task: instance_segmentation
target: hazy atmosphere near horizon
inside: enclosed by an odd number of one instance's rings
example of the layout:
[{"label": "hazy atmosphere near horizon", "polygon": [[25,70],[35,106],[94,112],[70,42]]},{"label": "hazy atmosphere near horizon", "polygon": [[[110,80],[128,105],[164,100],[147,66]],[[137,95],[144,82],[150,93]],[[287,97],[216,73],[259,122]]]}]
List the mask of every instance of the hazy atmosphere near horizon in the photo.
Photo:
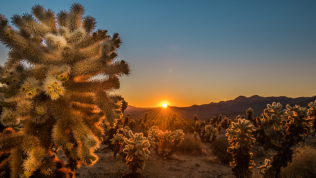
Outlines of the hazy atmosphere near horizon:
[{"label": "hazy atmosphere near horizon", "polygon": [[[116,93],[121,94],[130,105],[141,107],[157,107],[164,103],[175,106],[190,106],[234,99],[240,95],[249,96],[255,95],[266,96],[286,96],[291,97],[312,96],[316,95],[315,69],[316,63],[316,10],[316,1],[236,1],[232,0],[222,1],[187,1],[183,0],[135,1],[98,1],[88,0],[67,1],[63,0],[47,1],[31,0],[25,1],[19,0],[1,1],[0,13],[9,18],[16,14],[30,13],[30,8],[37,4],[42,5],[45,9],[49,8],[56,12],[67,9],[74,3],[81,3],[85,8],[85,13],[96,18],[98,28],[108,30],[109,34],[119,33],[123,43],[118,51],[118,59],[127,61],[130,65],[131,71],[130,75],[121,77],[121,87]],[[1,43],[0,48],[0,63],[2,66],[7,59],[8,49]]]}]

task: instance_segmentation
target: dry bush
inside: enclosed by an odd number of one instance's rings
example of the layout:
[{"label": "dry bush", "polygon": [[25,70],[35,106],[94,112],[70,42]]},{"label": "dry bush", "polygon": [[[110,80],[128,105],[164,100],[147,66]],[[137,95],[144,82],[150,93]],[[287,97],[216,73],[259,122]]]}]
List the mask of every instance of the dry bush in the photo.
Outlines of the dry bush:
[{"label": "dry bush", "polygon": [[195,140],[191,134],[186,134],[185,136],[184,134],[184,139],[179,146],[177,151],[185,154],[194,155],[202,155],[206,154],[206,149],[204,145],[201,141],[197,140]]},{"label": "dry bush", "polygon": [[227,149],[229,145],[228,140],[226,137],[222,137],[224,138],[217,139],[212,142],[211,147],[213,155],[217,157],[222,164],[227,164],[231,161],[233,161],[232,154],[227,152]]},{"label": "dry bush", "polygon": [[292,163],[289,163],[287,167],[281,169],[281,178],[299,178],[312,177],[316,177],[316,149],[308,147],[300,147],[296,149],[294,154]]}]

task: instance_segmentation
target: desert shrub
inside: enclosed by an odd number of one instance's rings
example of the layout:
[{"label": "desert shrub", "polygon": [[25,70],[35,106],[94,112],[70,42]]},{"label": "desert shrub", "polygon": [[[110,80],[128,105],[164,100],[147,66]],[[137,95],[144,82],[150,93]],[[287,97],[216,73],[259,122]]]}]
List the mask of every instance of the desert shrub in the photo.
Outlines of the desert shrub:
[{"label": "desert shrub", "polygon": [[199,140],[195,140],[191,134],[186,134],[188,135],[184,135],[184,139],[179,146],[177,151],[178,151],[185,154],[196,155],[200,155],[205,154],[205,148],[204,144],[200,141]]},{"label": "desert shrub", "polygon": [[295,150],[296,153],[293,155],[293,159],[292,163],[289,163],[287,167],[283,168],[281,168],[281,178],[291,178],[316,177],[316,149],[308,147],[300,147]]},{"label": "desert shrub", "polygon": [[227,137],[222,137],[224,138],[217,139],[213,142],[212,142],[211,146],[212,152],[220,161],[220,162],[224,164],[228,164],[229,162],[233,161],[232,154],[228,152],[227,151],[227,147],[228,149],[229,145]]}]

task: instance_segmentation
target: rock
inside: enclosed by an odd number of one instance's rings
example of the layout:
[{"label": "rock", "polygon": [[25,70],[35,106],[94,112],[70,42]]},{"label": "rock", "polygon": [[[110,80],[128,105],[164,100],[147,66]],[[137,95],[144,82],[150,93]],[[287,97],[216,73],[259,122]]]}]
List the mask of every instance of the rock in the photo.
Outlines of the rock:
[{"label": "rock", "polygon": [[200,165],[198,164],[194,165],[197,167],[200,167]]}]

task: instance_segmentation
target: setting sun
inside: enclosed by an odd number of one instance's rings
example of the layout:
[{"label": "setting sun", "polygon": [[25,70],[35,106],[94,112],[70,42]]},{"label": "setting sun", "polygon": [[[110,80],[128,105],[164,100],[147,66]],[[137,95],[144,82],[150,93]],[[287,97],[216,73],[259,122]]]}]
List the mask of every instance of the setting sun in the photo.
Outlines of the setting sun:
[{"label": "setting sun", "polygon": [[161,105],[163,106],[161,107],[166,108],[168,106],[167,103],[165,103]]}]

